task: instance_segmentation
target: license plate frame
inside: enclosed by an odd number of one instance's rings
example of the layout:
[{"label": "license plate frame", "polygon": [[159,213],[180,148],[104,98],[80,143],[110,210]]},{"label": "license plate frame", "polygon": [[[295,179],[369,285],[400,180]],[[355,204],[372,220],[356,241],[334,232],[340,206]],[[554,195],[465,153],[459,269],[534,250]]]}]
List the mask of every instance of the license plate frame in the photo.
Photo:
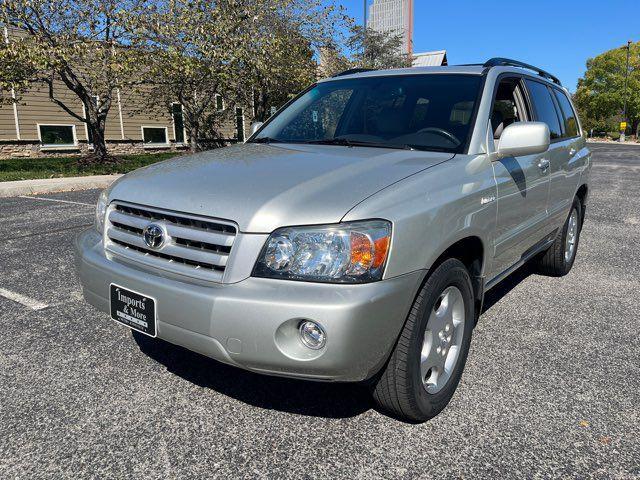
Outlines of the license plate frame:
[{"label": "license plate frame", "polygon": [[110,287],[110,315],[113,320],[120,324],[128,327],[133,330],[154,338],[157,336],[157,324],[156,320],[157,316],[156,307],[157,303],[155,298],[111,282]]}]

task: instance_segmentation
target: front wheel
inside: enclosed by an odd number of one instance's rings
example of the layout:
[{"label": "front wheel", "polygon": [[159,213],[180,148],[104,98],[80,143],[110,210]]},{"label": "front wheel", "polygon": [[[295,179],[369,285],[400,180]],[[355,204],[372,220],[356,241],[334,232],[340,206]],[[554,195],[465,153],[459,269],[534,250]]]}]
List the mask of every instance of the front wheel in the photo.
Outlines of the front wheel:
[{"label": "front wheel", "polygon": [[373,396],[378,405],[396,417],[413,422],[423,422],[433,417],[446,407],[456,389],[466,362],[474,324],[474,295],[469,273],[463,263],[456,259],[449,259],[437,267],[427,280],[415,300],[404,327],[388,363],[382,372],[373,389]]}]

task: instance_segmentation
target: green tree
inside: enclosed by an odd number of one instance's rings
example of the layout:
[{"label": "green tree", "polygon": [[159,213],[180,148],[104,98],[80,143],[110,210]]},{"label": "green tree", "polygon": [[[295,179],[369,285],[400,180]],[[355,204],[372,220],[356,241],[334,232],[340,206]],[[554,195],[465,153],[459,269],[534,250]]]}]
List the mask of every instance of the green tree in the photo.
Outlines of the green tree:
[{"label": "green tree", "polygon": [[217,100],[221,95],[229,106],[252,106],[256,117],[262,119],[268,117],[269,106],[282,104],[290,96],[312,82],[315,77],[316,65],[313,55],[313,42],[331,29],[334,7],[322,5],[319,0],[174,0],[166,2],[157,2],[139,22],[138,30],[151,57],[151,101],[169,106],[171,102],[178,101],[183,105],[184,119],[192,152],[205,148],[210,142],[222,139],[221,128],[225,120],[232,120],[234,108],[216,109]]},{"label": "green tree", "polygon": [[349,50],[351,54],[351,63],[354,68],[366,68],[379,69],[402,68],[411,66],[412,60],[409,55],[402,53],[401,49],[403,40],[401,35],[386,32],[382,32],[369,28],[355,25],[351,27],[350,34],[346,41],[346,46]]},{"label": "green tree", "polygon": [[287,29],[286,25],[281,25],[268,47],[268,62],[259,60],[250,64],[251,79],[252,83],[254,119],[258,121],[265,121],[270,115],[270,107],[281,107],[295,94],[303,89],[315,80],[317,64],[314,59],[314,52],[308,40],[298,31]]},{"label": "green tree", "polygon": [[410,67],[412,63],[410,56],[401,52],[402,42],[402,36],[387,32],[381,32],[354,24],[351,19],[346,38],[333,39],[318,49],[320,61],[319,74],[323,77],[329,77],[347,69],[358,68],[380,69],[401,68]]},{"label": "green tree", "polygon": [[[12,88],[15,93],[15,101],[19,101],[22,93],[34,84],[47,84],[50,100],[71,116],[86,124],[93,139],[94,159],[101,163],[108,159],[105,137],[105,124],[118,89],[127,86],[141,83],[145,55],[137,48],[130,26],[131,20],[145,14],[148,5],[147,0],[3,0],[0,4],[0,21],[18,34],[7,44],[3,43],[0,49],[0,87],[5,93]],[[78,112],[63,93],[72,92],[84,107],[83,112]]]},{"label": "green tree", "polygon": [[251,58],[247,65],[247,78],[251,80],[253,95],[249,101],[253,103],[255,120],[264,121],[269,115],[269,109],[273,106],[281,106],[295,94],[310,84],[317,78],[318,68],[315,55],[320,46],[334,41],[342,27],[350,22],[342,7],[318,0],[272,0],[267,2],[274,6],[260,17],[260,21],[255,24],[256,30],[253,36]]},{"label": "green tree", "polygon": [[225,119],[231,119],[233,108],[217,109],[220,96],[226,100],[225,107],[233,107],[234,93],[243,88],[240,74],[249,57],[248,43],[251,39],[251,24],[257,20],[256,15],[260,14],[249,0],[175,0],[166,2],[156,2],[137,23],[137,31],[150,59],[147,89],[151,90],[148,96],[150,106],[162,105],[169,109],[173,101],[182,104],[184,122],[192,152],[202,149],[211,142],[221,139],[220,128]]},{"label": "green tree", "polygon": [[[574,99],[586,129],[617,128],[616,124],[623,119],[622,115],[625,96],[625,75],[627,51],[626,47],[612,49],[587,61],[587,69],[583,77],[579,79],[578,86]],[[633,133],[637,133],[640,125],[640,41],[630,46],[630,59],[627,92],[627,118],[629,122],[628,128]]]},{"label": "green tree", "polygon": [[333,42],[329,42],[328,44],[320,47],[319,50],[319,59],[318,74],[320,78],[326,78],[346,70],[353,67],[351,60],[341,52],[337,44]]}]

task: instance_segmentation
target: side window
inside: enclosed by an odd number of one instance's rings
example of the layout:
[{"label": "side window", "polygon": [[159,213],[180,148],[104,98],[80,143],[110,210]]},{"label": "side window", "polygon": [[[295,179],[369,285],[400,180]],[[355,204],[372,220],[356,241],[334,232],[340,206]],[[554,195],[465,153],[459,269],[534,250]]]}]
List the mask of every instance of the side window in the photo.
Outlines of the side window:
[{"label": "side window", "polygon": [[532,102],[537,115],[537,120],[545,123],[549,126],[551,140],[558,139],[562,137],[562,131],[553,99],[547,86],[539,82],[527,79],[526,83],[529,90]]},{"label": "side window", "polygon": [[506,127],[514,123],[528,120],[528,114],[522,93],[520,80],[512,78],[501,81],[498,87],[490,120],[495,140],[500,139],[502,133]]},{"label": "side window", "polygon": [[564,123],[565,137],[570,138],[575,137],[579,135],[577,117],[568,98],[565,93],[554,88],[553,90],[561,109]]}]

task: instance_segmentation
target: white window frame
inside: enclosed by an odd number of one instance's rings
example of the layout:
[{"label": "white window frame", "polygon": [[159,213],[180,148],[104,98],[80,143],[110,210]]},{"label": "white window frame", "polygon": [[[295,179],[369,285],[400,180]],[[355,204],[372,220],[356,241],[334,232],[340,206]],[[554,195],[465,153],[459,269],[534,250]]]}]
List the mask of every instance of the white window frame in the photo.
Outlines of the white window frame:
[{"label": "white window frame", "polygon": [[[38,138],[40,145],[41,150],[61,150],[78,149],[78,141],[76,131],[76,124],[65,124],[43,123],[37,123],[36,125],[38,134]],[[71,127],[73,136],[73,144],[43,144],[41,133],[40,126],[51,127]]]},{"label": "white window frame", "polygon": [[[184,125],[184,106],[179,102],[172,102],[171,105],[172,108],[171,113],[173,128],[174,138],[176,145],[183,146],[181,145],[186,145],[188,143],[187,136],[187,131],[185,126]],[[175,121],[173,113],[173,105],[177,105],[176,104],[180,105],[183,118],[183,136],[184,142],[179,142],[175,139],[177,138],[176,133],[176,128]]]},{"label": "white window frame", "polygon": [[[168,133],[168,128],[164,125],[141,125],[141,137],[143,145],[143,148],[155,149],[158,148],[169,148],[170,146],[169,138]],[[159,128],[164,129],[165,133],[165,137],[166,143],[145,143],[144,136],[144,128],[155,128],[153,129]]]}]

